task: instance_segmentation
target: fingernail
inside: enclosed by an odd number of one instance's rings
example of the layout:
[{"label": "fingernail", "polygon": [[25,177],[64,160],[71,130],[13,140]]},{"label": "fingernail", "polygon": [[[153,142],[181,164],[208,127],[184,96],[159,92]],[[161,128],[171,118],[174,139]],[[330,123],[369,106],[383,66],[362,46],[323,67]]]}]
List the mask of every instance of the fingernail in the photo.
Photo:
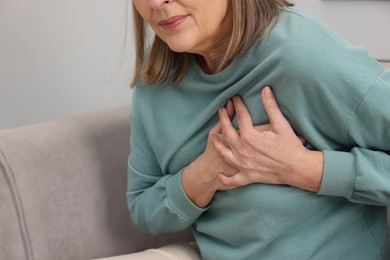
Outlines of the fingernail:
[{"label": "fingernail", "polygon": [[219,108],[218,111],[219,116],[221,113],[222,108]]},{"label": "fingernail", "polygon": [[271,88],[268,86],[267,85],[264,89],[264,93],[266,97],[272,97],[273,96]]}]

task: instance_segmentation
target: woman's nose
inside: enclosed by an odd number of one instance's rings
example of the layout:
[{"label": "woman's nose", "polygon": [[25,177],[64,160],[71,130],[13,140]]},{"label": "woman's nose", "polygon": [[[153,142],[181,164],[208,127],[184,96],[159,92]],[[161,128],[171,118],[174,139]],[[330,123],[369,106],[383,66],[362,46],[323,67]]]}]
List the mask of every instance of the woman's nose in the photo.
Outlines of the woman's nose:
[{"label": "woman's nose", "polygon": [[163,8],[168,5],[172,3],[174,1],[172,0],[144,0],[148,2],[149,2],[150,6],[154,8],[155,9],[159,9]]}]

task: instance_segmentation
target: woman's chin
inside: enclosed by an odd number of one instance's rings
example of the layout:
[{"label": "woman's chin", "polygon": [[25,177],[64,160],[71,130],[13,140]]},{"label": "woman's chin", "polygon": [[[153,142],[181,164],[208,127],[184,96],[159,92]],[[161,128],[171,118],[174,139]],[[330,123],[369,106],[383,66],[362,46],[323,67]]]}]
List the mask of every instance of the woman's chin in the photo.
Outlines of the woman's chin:
[{"label": "woman's chin", "polygon": [[169,48],[173,51],[179,53],[195,53],[192,51],[190,50],[192,49],[187,46],[189,45],[177,44],[168,44]]},{"label": "woman's chin", "polygon": [[170,47],[170,49],[174,52],[179,53],[183,53],[187,52],[186,49],[182,48],[180,48]]}]

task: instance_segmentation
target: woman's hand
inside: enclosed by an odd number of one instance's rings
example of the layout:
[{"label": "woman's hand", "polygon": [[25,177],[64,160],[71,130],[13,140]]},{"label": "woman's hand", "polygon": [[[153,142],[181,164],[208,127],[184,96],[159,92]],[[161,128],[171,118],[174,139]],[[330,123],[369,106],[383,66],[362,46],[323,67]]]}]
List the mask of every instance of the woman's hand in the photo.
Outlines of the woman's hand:
[{"label": "woman's hand", "polygon": [[225,185],[234,187],[247,185],[253,183],[285,184],[312,191],[317,192],[319,191],[322,179],[323,163],[323,156],[322,152],[316,152],[307,150],[303,145],[301,139],[297,137],[292,128],[281,112],[278,106],[270,87],[265,87],[262,93],[262,98],[263,104],[269,119],[269,124],[260,126],[254,126],[250,114],[240,98],[236,96],[233,100],[239,127],[239,131],[232,126],[231,121],[225,108],[220,109],[219,114],[222,133],[214,133],[214,137],[211,137],[212,143],[224,161],[240,171],[233,175],[221,174],[218,176],[221,182]]},{"label": "woman's hand", "polygon": [[[219,155],[211,143],[216,134],[221,134],[222,132],[221,124],[219,121],[210,131],[209,133],[207,146],[204,152],[197,159],[187,166],[183,173],[182,180],[183,189],[190,200],[199,207],[205,207],[209,204],[217,190],[224,190],[234,188],[228,185],[224,185],[218,178],[218,174],[224,174],[224,176],[231,176],[237,173],[238,170],[224,161]],[[232,120],[235,112],[233,102],[229,100],[225,109],[227,120]]]}]

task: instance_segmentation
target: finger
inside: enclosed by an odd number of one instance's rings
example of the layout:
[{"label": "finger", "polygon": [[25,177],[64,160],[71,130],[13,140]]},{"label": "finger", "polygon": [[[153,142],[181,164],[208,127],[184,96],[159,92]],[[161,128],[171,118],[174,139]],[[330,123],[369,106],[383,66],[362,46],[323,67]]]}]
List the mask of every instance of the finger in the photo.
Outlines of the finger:
[{"label": "finger", "polygon": [[237,120],[239,128],[242,133],[244,133],[253,129],[253,122],[250,114],[247,108],[240,97],[236,96],[233,99],[233,101],[237,117]]},{"label": "finger", "polygon": [[306,141],[303,137],[299,136],[298,137],[299,139],[302,143],[304,146],[306,143]]},{"label": "finger", "polygon": [[227,176],[222,173],[219,173],[217,176],[218,180],[225,186],[235,187],[236,185],[232,184],[235,183],[234,178],[234,176]]},{"label": "finger", "polygon": [[218,122],[210,129],[209,136],[209,138],[211,134],[216,133],[220,133],[221,135],[222,131],[221,124],[222,123]]},{"label": "finger", "polygon": [[268,85],[262,91],[262,101],[270,122],[271,127],[272,126],[278,126],[281,124],[285,124],[288,122],[287,121],[279,108],[279,107],[271,89]]},{"label": "finger", "polygon": [[238,162],[232,151],[222,140],[219,135],[215,134],[212,137],[212,144],[215,150],[224,161],[228,164],[235,167],[238,165]]},{"label": "finger", "polygon": [[218,179],[223,185],[233,187],[237,187],[244,186],[248,184],[248,182],[244,176],[243,176],[240,172],[232,176],[227,176],[222,173],[219,173],[217,176]]},{"label": "finger", "polygon": [[225,141],[228,142],[229,145],[232,146],[239,140],[239,135],[237,131],[232,125],[231,121],[225,108],[221,108],[219,111],[219,121]]},{"label": "finger", "polygon": [[226,108],[228,115],[231,121],[232,120],[233,120],[235,113],[235,109],[233,103],[233,102],[230,98],[227,103]]},{"label": "finger", "polygon": [[[234,104],[233,106],[233,101],[229,99],[226,105],[226,109],[230,120],[233,120],[235,113]],[[221,133],[221,124],[218,122],[210,131],[210,133]]]}]

